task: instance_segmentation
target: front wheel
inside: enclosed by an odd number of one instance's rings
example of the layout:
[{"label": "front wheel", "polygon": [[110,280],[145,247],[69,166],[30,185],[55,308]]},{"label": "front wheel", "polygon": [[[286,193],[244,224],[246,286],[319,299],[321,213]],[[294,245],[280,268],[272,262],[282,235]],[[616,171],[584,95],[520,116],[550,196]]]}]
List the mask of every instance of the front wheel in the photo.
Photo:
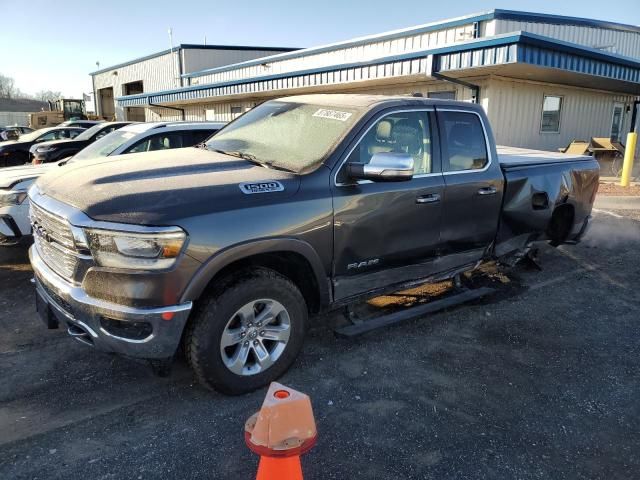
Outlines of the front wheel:
[{"label": "front wheel", "polygon": [[290,280],[274,271],[266,269],[242,272],[235,280],[223,281],[198,305],[185,336],[187,358],[201,384],[208,388],[231,394],[245,393],[266,385],[283,374],[294,361],[302,347],[307,323],[307,305],[300,291]]}]

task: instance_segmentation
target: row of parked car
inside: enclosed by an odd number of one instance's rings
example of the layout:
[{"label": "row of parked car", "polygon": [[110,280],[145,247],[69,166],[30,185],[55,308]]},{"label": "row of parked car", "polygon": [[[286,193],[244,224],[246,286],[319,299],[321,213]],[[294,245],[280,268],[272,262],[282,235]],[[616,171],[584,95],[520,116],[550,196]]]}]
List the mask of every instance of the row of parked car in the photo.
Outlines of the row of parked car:
[{"label": "row of parked car", "polygon": [[190,147],[201,143],[222,128],[223,123],[209,122],[190,123],[184,122],[109,122],[77,121],[64,124],[56,127],[41,129],[20,136],[17,141],[0,142],[0,168],[0,181],[0,245],[12,245],[29,240],[31,231],[29,220],[29,203],[27,197],[27,192],[32,183],[41,175],[59,167],[79,161],[161,150]]}]

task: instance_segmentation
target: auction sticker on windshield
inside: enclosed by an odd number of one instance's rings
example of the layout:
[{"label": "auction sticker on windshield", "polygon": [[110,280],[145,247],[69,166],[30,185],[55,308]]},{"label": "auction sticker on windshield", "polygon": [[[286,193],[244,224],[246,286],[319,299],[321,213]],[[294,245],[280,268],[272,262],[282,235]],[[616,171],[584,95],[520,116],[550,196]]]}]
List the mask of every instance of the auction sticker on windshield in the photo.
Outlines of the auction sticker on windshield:
[{"label": "auction sticker on windshield", "polygon": [[334,110],[326,109],[318,109],[313,115],[313,117],[327,118],[342,121],[348,120],[352,113]]}]

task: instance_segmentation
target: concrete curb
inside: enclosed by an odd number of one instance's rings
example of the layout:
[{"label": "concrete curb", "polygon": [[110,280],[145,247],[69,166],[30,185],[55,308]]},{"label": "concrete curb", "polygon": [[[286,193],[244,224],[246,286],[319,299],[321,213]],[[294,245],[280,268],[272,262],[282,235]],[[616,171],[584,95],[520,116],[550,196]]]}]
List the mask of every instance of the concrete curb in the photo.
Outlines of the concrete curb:
[{"label": "concrete curb", "polygon": [[640,210],[640,196],[606,196],[597,196],[594,205],[595,208],[606,209]]}]

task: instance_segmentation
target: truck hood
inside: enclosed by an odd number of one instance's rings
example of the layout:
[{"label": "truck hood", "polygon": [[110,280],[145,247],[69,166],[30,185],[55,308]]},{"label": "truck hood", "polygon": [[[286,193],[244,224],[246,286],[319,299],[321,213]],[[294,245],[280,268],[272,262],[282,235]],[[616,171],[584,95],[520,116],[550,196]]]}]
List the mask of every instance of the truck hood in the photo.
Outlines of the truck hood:
[{"label": "truck hood", "polygon": [[[296,174],[266,168],[238,158],[196,148],[184,148],[154,152],[123,155],[106,159],[89,160],[71,164],[40,178],[36,185],[40,193],[73,206],[95,220],[148,225],[170,225],[180,219],[220,211],[239,209],[279,202],[298,191],[300,180]],[[245,184],[264,184],[274,182],[263,187]],[[253,187],[258,193],[248,193]]]},{"label": "truck hood", "polygon": [[27,165],[4,168],[0,169],[0,188],[5,189],[10,188],[14,185],[23,181],[39,177],[40,176],[58,166],[57,162],[48,164],[36,165]]}]

